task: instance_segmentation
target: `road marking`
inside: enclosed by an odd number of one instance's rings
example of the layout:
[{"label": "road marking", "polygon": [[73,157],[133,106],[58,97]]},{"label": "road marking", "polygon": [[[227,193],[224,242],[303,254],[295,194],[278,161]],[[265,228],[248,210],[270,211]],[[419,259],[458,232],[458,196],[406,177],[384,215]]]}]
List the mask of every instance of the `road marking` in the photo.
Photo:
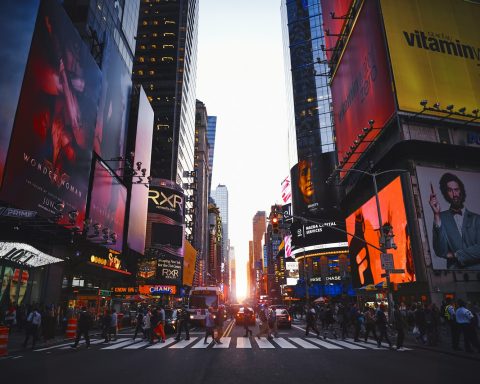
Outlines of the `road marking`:
[{"label": "road marking", "polygon": [[223,337],[219,340],[223,343],[221,344],[215,344],[213,347],[213,348],[218,349],[228,349],[231,341],[231,337]]},{"label": "road marking", "polygon": [[265,349],[271,348],[275,348],[275,346],[270,343],[266,338],[259,338],[261,339],[255,338],[255,340],[260,348]]},{"label": "road marking", "polygon": [[352,339],[351,338],[347,338],[346,340],[351,343],[354,343],[362,346],[363,347],[370,349],[377,350],[383,350],[386,348],[381,347],[379,348],[375,345],[371,344],[367,342],[361,341],[356,342]]},{"label": "road marking", "polygon": [[131,344],[134,344],[140,341],[135,341],[132,339],[128,339],[130,340],[123,341],[107,347],[101,348],[99,349],[104,350],[117,349],[122,348]]},{"label": "road marking", "polygon": [[138,342],[132,345],[130,345],[124,348],[125,349],[139,349],[146,346],[150,345],[150,342],[148,341],[140,341],[142,342]]},{"label": "road marking", "polygon": [[252,348],[252,346],[249,338],[247,337],[238,337],[237,340],[237,344],[236,348],[241,348],[243,349],[248,348]]},{"label": "road marking", "polygon": [[312,343],[314,343],[319,345],[327,349],[343,349],[343,348],[337,345],[333,344],[317,339],[312,338],[308,338],[307,340]]},{"label": "road marking", "polygon": [[192,343],[196,340],[197,340],[197,337],[193,337],[188,340],[182,340],[168,348],[175,349],[185,348]]},{"label": "road marking", "polygon": [[297,347],[289,342],[283,338],[275,338],[274,341],[276,343],[282,348],[291,349],[296,349]]},{"label": "road marking", "polygon": [[350,343],[344,341],[338,340],[330,340],[331,343],[334,343],[347,348],[350,349],[360,350],[365,348],[359,345]]},{"label": "road marking", "polygon": [[209,347],[211,343],[204,343],[204,339],[205,338],[201,337],[199,342],[192,346],[192,348],[196,348],[194,349],[200,348],[204,349]]},{"label": "road marking", "polygon": [[147,349],[160,349],[165,347],[175,342],[175,340],[174,338],[170,338],[166,340],[165,343],[163,343],[159,342],[151,346],[146,348]]},{"label": "road marking", "polygon": [[293,341],[301,346],[306,349],[319,349],[317,346],[310,343],[301,338],[290,338],[291,341]]}]

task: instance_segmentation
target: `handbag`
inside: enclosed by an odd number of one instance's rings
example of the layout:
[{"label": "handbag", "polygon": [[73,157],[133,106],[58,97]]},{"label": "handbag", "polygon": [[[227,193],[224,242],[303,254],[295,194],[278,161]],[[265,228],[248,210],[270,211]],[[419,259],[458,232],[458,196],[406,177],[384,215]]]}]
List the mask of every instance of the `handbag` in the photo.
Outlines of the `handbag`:
[{"label": "handbag", "polygon": [[415,325],[412,331],[413,336],[418,337],[416,336],[420,336],[420,332],[418,327],[416,326]]}]

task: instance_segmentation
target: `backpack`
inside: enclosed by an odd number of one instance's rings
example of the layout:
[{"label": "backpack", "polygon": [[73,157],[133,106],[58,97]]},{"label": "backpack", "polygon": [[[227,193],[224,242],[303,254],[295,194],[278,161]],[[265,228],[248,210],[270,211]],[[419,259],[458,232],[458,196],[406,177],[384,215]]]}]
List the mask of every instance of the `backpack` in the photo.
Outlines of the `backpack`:
[{"label": "backpack", "polygon": [[267,320],[267,316],[264,309],[261,309],[259,313],[259,317],[262,322],[266,322]]}]

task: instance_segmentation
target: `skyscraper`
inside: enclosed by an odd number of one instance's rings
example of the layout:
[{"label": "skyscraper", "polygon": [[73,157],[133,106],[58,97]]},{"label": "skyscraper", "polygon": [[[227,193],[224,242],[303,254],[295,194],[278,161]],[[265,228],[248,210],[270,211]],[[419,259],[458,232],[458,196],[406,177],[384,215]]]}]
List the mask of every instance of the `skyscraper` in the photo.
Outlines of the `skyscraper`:
[{"label": "skyscraper", "polygon": [[259,290],[262,267],[261,262],[262,264],[263,252],[262,242],[266,229],[266,215],[265,211],[257,211],[253,219],[253,265],[249,267],[255,271],[254,281],[252,281],[256,288],[256,293],[257,297],[260,293]]},{"label": "skyscraper", "polygon": [[[211,176],[213,171],[214,150],[215,146],[216,128],[217,120],[217,116],[208,116],[207,133],[207,137],[209,145],[209,150],[208,161],[210,173]],[[211,189],[211,184],[210,187]]]},{"label": "skyscraper", "polygon": [[229,268],[229,257],[228,244],[229,246],[228,237],[229,210],[228,201],[228,190],[225,185],[219,184],[215,190],[216,191],[212,191],[212,197],[215,201],[216,204],[219,209],[222,222],[222,232],[223,236],[222,247],[222,252],[224,256],[225,264],[225,270],[228,274]]}]

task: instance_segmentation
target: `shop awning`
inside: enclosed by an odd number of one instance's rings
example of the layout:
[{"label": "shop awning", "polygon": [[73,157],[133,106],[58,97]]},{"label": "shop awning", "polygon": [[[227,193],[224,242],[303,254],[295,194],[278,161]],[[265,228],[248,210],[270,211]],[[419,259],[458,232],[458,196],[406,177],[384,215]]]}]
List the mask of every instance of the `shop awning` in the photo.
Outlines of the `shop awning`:
[{"label": "shop awning", "polygon": [[23,266],[33,268],[55,263],[61,262],[64,260],[46,254],[32,246],[26,243],[10,242],[4,242],[0,241],[0,261],[4,260],[19,264]]}]

